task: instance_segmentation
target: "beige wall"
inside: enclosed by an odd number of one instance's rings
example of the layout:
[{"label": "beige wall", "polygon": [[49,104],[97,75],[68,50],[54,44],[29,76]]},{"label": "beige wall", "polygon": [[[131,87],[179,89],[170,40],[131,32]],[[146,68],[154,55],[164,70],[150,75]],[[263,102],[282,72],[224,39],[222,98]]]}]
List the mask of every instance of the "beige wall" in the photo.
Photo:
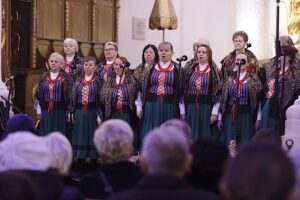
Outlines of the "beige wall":
[{"label": "beige wall", "polygon": [[[172,42],[175,51],[174,60],[185,53],[188,57],[192,57],[192,44],[200,37],[208,37],[213,51],[213,58],[219,66],[219,61],[233,49],[231,37],[234,31],[242,29],[246,31],[249,35],[249,41],[252,45],[251,49],[258,57],[258,59],[264,59],[274,55],[275,22],[276,6],[276,2],[268,0],[173,0],[173,4],[178,18],[178,29],[174,31],[170,31],[166,30],[165,40]],[[141,62],[141,55],[143,47],[148,43],[159,44],[162,40],[162,31],[148,29],[149,17],[151,13],[155,0],[121,0],[119,28],[119,34],[120,54],[128,58],[134,67]],[[132,17],[142,18],[146,19],[146,40],[132,40]],[[288,17],[289,0],[282,0],[285,2],[280,5],[281,11],[280,34],[286,34]]]},{"label": "beige wall", "polygon": [[[192,57],[192,44],[200,37],[207,37],[210,41],[214,56],[215,62],[219,62],[223,56],[229,52],[232,48],[231,36],[233,31],[235,30],[235,0],[173,0],[173,4],[178,18],[178,29],[170,31],[166,29],[165,36],[165,40],[173,43],[175,52],[174,59],[184,54],[188,55],[188,57]],[[128,58],[134,67],[141,62],[142,49],[146,44],[151,43],[158,45],[162,40],[162,31],[148,29],[149,19],[155,0],[121,0],[120,18],[119,25],[119,33],[118,35],[120,47],[120,54]],[[132,40],[132,17],[145,18],[146,20],[146,40]]]}]

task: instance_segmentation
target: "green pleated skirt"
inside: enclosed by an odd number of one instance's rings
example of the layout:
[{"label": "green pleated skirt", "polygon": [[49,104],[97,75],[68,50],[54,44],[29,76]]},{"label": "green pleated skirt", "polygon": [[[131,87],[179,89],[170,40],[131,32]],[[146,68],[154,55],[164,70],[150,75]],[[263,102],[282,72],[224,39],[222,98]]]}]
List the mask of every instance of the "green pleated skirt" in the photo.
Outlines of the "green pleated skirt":
[{"label": "green pleated skirt", "polygon": [[141,129],[141,141],[143,141],[143,140],[148,133],[149,132],[155,128],[160,126],[161,124],[170,119],[175,118],[176,114],[175,115],[175,110],[174,103],[164,102],[161,103],[159,99],[155,102],[151,101],[147,101],[145,104],[144,115],[144,117]]},{"label": "green pleated skirt", "polygon": [[212,133],[210,121],[211,111],[211,105],[207,104],[200,104],[199,108],[198,110],[195,104],[187,104],[186,116],[187,122],[191,128],[192,132],[192,140],[195,141],[199,138],[212,137]]},{"label": "green pleated skirt", "polygon": [[45,136],[52,132],[58,131],[66,135],[66,124],[65,111],[62,109],[53,109],[52,112],[48,112],[48,110],[47,109],[43,109],[40,121],[40,127],[39,132],[40,130],[41,135]]},{"label": "green pleated skirt", "polygon": [[237,144],[242,144],[251,141],[251,139],[254,134],[254,126],[252,117],[251,113],[239,113],[237,118],[237,122],[236,123],[233,121],[233,117],[231,113],[230,112],[226,112],[224,117],[223,118],[223,125],[221,137],[221,141],[225,144],[229,145],[231,140],[236,140]]},{"label": "green pleated skirt", "polygon": [[275,119],[270,117],[269,113],[270,109],[270,105],[271,99],[267,99],[263,107],[262,113],[261,128],[274,128],[276,131],[276,124]]},{"label": "green pleated skirt", "polygon": [[78,159],[89,158],[97,158],[98,156],[96,149],[93,142],[94,134],[94,133],[98,126],[96,121],[97,117],[96,109],[93,107],[94,108],[89,108],[87,109],[87,113],[85,116],[84,111],[84,107],[80,108],[76,108],[74,116],[75,122],[75,124],[73,128],[72,140],[73,152],[74,158]]}]

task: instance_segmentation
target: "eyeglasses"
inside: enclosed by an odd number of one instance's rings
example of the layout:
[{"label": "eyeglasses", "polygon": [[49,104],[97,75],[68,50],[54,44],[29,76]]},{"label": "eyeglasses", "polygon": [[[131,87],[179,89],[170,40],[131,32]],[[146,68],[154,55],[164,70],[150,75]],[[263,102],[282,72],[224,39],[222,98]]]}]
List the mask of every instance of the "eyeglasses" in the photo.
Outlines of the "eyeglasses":
[{"label": "eyeglasses", "polygon": [[104,49],[104,51],[112,51],[117,49],[114,48],[107,48],[109,49]]}]

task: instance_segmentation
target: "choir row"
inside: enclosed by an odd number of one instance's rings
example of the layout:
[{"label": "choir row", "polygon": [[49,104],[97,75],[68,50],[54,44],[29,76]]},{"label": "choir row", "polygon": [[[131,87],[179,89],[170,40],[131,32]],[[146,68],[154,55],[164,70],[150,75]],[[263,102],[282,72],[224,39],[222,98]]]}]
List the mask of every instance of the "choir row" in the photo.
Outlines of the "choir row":
[{"label": "choir row", "polygon": [[[193,140],[202,137],[215,137],[228,144],[233,140],[239,144],[250,140],[256,129],[261,127],[281,128],[278,133],[282,133],[285,109],[291,105],[299,93],[299,60],[298,53],[291,38],[287,36],[280,36],[282,54],[279,60],[279,70],[276,70],[276,59],[272,58],[268,63],[259,68],[256,56],[247,48],[248,36],[243,30],[234,33],[232,38],[235,49],[222,60],[220,69],[212,59],[212,51],[207,40],[198,41],[193,45],[195,56],[182,67],[172,60],[173,50],[172,44],[168,42],[162,42],[157,46],[150,44],[145,46],[142,53],[142,63],[133,70],[128,68],[129,64],[126,58],[118,55],[118,45],[113,42],[107,42],[104,46],[105,60],[97,65],[96,59],[92,57],[81,58],[77,53],[78,47],[76,40],[68,37],[64,42],[65,57],[56,52],[51,54],[48,62],[51,69],[42,75],[35,92],[36,99],[35,104],[40,121],[40,131],[44,135],[54,131],[59,131],[70,137],[75,158],[98,157],[92,142],[95,129],[105,120],[115,118],[124,120],[130,124],[139,135],[135,139],[142,142],[146,134],[151,130],[171,118],[179,118],[186,121],[191,127]],[[277,105],[281,105],[282,109],[278,113]]]}]

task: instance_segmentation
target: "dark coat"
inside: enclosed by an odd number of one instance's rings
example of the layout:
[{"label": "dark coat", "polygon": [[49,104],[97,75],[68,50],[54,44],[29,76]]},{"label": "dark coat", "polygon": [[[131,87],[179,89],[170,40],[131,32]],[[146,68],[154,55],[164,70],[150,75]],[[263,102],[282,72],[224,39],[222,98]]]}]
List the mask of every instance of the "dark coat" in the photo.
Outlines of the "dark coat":
[{"label": "dark coat", "polygon": [[154,175],[150,175],[144,178],[134,189],[118,194],[112,196],[109,200],[132,200],[130,199],[139,200],[186,200],[216,200],[220,198],[212,194],[197,190],[193,188],[188,185],[182,180],[174,176],[167,174],[156,174]]},{"label": "dark coat", "polygon": [[[140,169],[137,165],[131,162],[127,161],[117,163],[113,164],[104,164],[101,168],[101,170],[105,175],[110,185],[112,186],[113,192],[118,192],[126,190],[131,188],[135,186],[142,176]],[[103,182],[99,174],[99,170],[94,172],[87,174],[81,179],[80,184],[80,190],[84,197],[87,198],[98,199],[107,197],[109,194],[105,191]]]}]

